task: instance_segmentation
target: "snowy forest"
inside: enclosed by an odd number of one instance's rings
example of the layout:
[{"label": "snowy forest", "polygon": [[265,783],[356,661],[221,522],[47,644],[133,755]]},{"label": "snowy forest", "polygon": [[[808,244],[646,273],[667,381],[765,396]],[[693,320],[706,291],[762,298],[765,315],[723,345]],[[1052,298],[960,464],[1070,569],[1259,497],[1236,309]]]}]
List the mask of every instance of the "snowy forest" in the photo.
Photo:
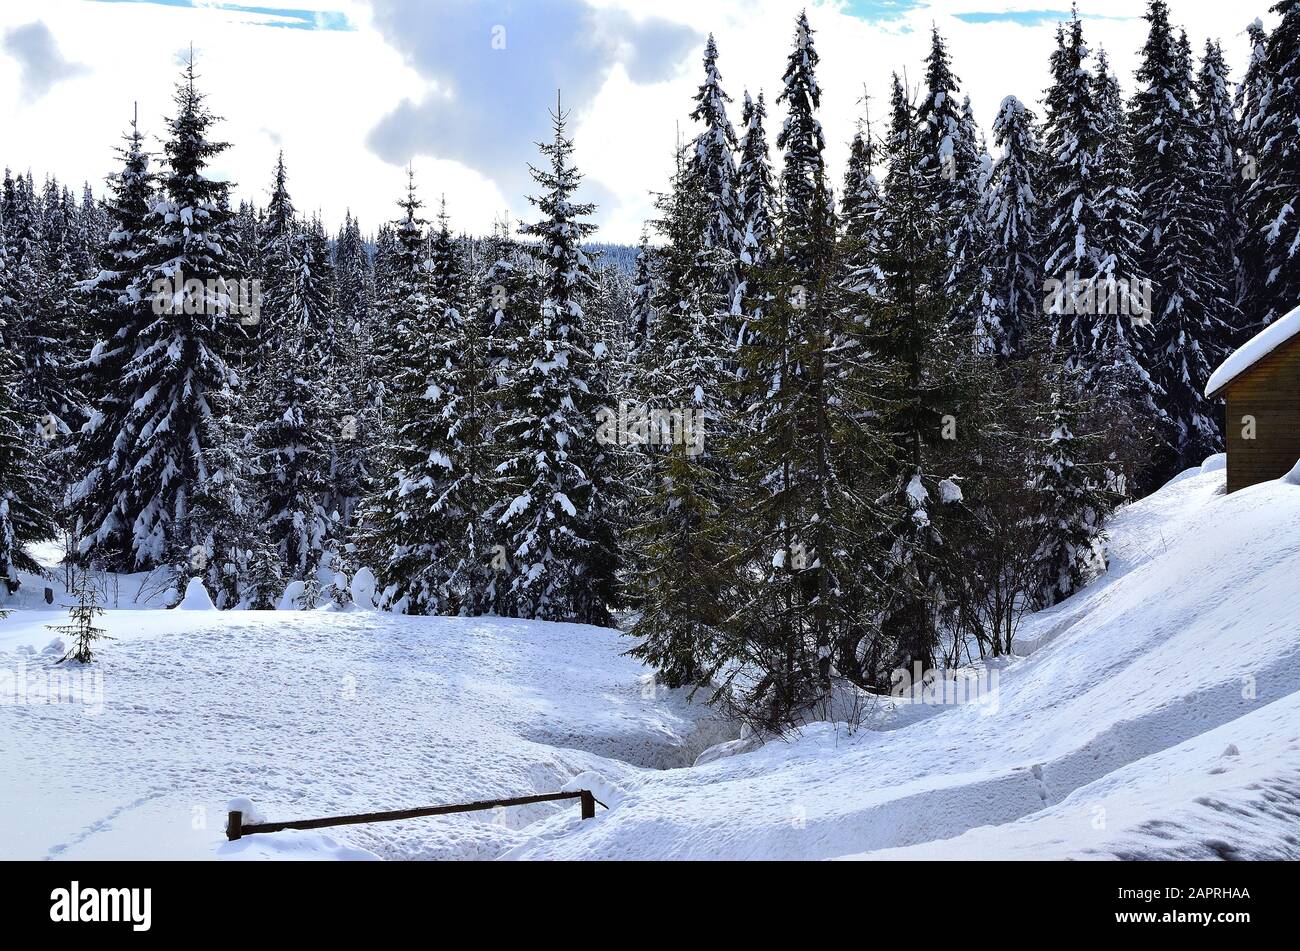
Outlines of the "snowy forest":
[{"label": "snowy forest", "polygon": [[[151,572],[174,605],[197,580],[219,610],[311,609],[370,591],[378,608],[399,614],[538,619],[624,628],[627,648],[669,687],[698,687],[729,716],[774,733],[812,718],[842,684],[886,692],[896,670],[945,668],[1009,654],[1023,616],[1060,603],[1105,569],[1107,516],[1223,449],[1223,411],[1204,397],[1208,377],[1230,352],[1300,302],[1300,150],[1300,0],[1279,0],[1275,29],[1252,25],[1249,69],[1233,78],[1217,40],[1187,36],[1162,0],[1150,0],[1140,67],[1127,94],[1077,13],[1057,29],[1049,89],[973,104],[938,28],[915,84],[896,73],[891,88],[867,91],[857,129],[822,128],[815,22],[798,17],[786,62],[771,64],[775,96],[727,88],[724,50],[709,38],[694,102],[682,102],[684,134],[638,250],[599,246],[564,99],[555,105],[552,137],[531,157],[533,218],[478,237],[459,232],[434,181],[410,180],[391,222],[346,221],[336,234],[293,203],[294,154],[268,157],[266,205],[232,201],[233,186],[206,173],[228,145],[194,59],[182,71],[165,125],[131,116],[105,186],[75,190],[49,172],[5,169],[0,212],[0,605],[37,566],[28,546],[56,540],[70,577]],[[828,135],[853,141],[846,175],[832,182],[823,155]]]}]

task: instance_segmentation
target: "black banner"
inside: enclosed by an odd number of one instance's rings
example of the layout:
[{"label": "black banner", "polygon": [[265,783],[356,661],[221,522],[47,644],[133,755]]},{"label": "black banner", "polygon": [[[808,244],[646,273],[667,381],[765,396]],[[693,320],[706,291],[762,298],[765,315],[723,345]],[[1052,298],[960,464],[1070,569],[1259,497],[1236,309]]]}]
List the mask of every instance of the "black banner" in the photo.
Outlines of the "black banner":
[{"label": "black banner", "polygon": [[156,935],[290,934],[336,939],[346,934],[373,935],[431,918],[470,925],[489,910],[495,937],[535,935],[539,923],[562,917],[578,925],[590,915],[618,914],[625,923],[644,921],[666,929],[682,915],[726,913],[729,929],[765,928],[785,915],[808,922],[825,913],[830,925],[846,908],[859,908],[861,926],[875,938],[912,936],[1029,926],[1057,928],[1066,936],[1133,933],[1183,937],[1198,931],[1222,940],[1259,926],[1284,927],[1293,920],[1294,867],[1281,864],[1139,863],[976,863],[928,864],[847,863],[774,869],[772,863],[631,865],[468,863],[440,866],[421,863],[1,863],[0,914],[18,933],[75,931],[84,938],[111,931],[128,940]]}]

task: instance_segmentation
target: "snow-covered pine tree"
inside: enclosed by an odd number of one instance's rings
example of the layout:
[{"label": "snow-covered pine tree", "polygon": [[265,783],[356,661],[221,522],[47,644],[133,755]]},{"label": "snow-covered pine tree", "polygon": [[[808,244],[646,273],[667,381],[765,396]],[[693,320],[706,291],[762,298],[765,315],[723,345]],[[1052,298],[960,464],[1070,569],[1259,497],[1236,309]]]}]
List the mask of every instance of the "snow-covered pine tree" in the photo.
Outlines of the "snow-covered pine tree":
[{"label": "snow-covered pine tree", "polygon": [[290,578],[300,581],[313,572],[333,527],[326,505],[331,459],[330,439],[338,425],[327,414],[332,406],[326,378],[328,350],[325,334],[332,320],[326,259],[317,257],[323,250],[306,229],[291,225],[295,229],[269,250],[268,289],[269,317],[277,323],[266,328],[267,347],[256,375],[256,433],[254,441],[258,459],[257,481],[261,521]]},{"label": "snow-covered pine tree", "polygon": [[554,139],[540,148],[550,167],[530,169],[541,194],[530,198],[542,218],[520,230],[537,241],[530,248],[539,272],[541,303],[510,359],[509,378],[501,398],[504,417],[495,430],[495,440],[504,457],[497,468],[502,496],[493,516],[508,536],[507,556],[512,566],[511,609],[521,617],[607,624],[614,595],[616,553],[604,549],[600,541],[604,521],[603,474],[595,470],[602,450],[594,438],[598,405],[591,388],[594,356],[585,310],[595,283],[583,243],[595,229],[588,219],[595,206],[573,201],[582,177],[572,163],[573,143],[567,134],[567,113],[558,107],[553,116]]},{"label": "snow-covered pine tree", "polygon": [[394,224],[395,243],[386,276],[391,283],[381,291],[392,337],[385,348],[389,355],[387,392],[392,434],[385,456],[386,467],[363,517],[362,548],[386,592],[388,603],[403,612],[417,615],[455,613],[458,607],[447,583],[459,555],[460,515],[445,493],[455,473],[457,452],[451,440],[452,421],[446,414],[455,395],[453,381],[456,312],[434,295],[426,234],[427,220],[419,214],[424,203],[417,197],[413,172],[408,171],[407,195],[400,204],[404,216]]},{"label": "snow-covered pine tree", "polygon": [[988,267],[990,282],[981,336],[988,341],[988,351],[1001,360],[1015,360],[1027,355],[1029,337],[1040,326],[1042,282],[1041,265],[1041,218],[1039,186],[1043,160],[1034,114],[1012,95],[1003,100],[993,127],[994,143],[1002,152],[992,168],[987,213],[987,228],[990,239]]},{"label": "snow-covered pine tree", "polygon": [[76,478],[67,493],[81,562],[110,571],[129,571],[133,563],[128,471],[123,467],[130,439],[124,424],[137,394],[133,383],[126,378],[125,370],[135,355],[141,332],[153,319],[149,300],[139,294],[141,274],[153,246],[146,222],[155,199],[155,182],[137,120],[133,119],[123,147],[118,148],[123,167],[109,178],[109,197],[105,205],[109,230],[102,247],[99,273],[87,284],[89,296],[88,331],[93,344],[80,369],[80,385],[89,402],[89,417],[79,436]]},{"label": "snow-covered pine tree", "polygon": [[1246,238],[1242,208],[1247,183],[1241,167],[1241,126],[1234,107],[1228,68],[1222,47],[1218,42],[1207,40],[1196,82],[1196,126],[1200,136],[1199,155],[1205,167],[1204,187],[1211,205],[1216,211],[1216,220],[1209,225],[1217,240],[1213,267],[1233,306],[1222,314],[1224,337],[1215,343],[1214,354],[1223,356],[1241,344],[1247,328],[1238,307],[1241,246]]},{"label": "snow-covered pine tree", "polygon": [[704,183],[679,161],[671,192],[659,197],[657,227],[666,244],[657,253],[656,283],[649,304],[655,313],[653,345],[643,351],[636,380],[635,401],[653,415],[644,433],[621,435],[614,406],[599,435],[609,448],[630,438],[638,444],[621,446],[623,454],[640,460],[645,493],[628,536],[630,542],[628,596],[641,612],[630,634],[640,642],[631,652],[654,666],[664,685],[673,688],[706,684],[722,659],[723,624],[728,616],[729,570],[735,570],[727,548],[730,534],[724,522],[727,466],[721,454],[730,340],[715,316],[729,301],[715,279],[716,250],[704,247],[709,210]]},{"label": "snow-covered pine tree", "polygon": [[806,279],[812,265],[813,253],[809,241],[823,196],[818,193],[817,184],[824,172],[824,134],[817,114],[821,101],[821,92],[815,73],[819,60],[806,12],[802,12],[797,20],[793,48],[788,58],[783,80],[783,90],[777,101],[787,106],[787,116],[776,145],[785,152],[781,178],[783,245],[786,264],[792,268],[798,279]]},{"label": "snow-covered pine tree", "polygon": [[884,279],[866,334],[866,347],[873,356],[867,394],[876,411],[872,418],[874,430],[888,446],[876,454],[885,487],[882,516],[874,522],[887,527],[874,538],[868,563],[877,598],[878,629],[860,645],[857,655],[862,681],[885,686],[892,671],[919,663],[932,668],[939,645],[940,613],[958,565],[944,538],[944,523],[962,495],[955,480],[939,475],[960,435],[959,425],[972,422],[964,413],[964,366],[973,356],[947,329],[948,306],[945,293],[949,263],[941,218],[934,214],[933,201],[941,168],[929,160],[932,138],[918,129],[914,109],[897,74],[891,90],[891,122],[886,144],[889,168],[885,183],[879,263]]},{"label": "snow-covered pine tree", "polygon": [[987,227],[986,193],[991,162],[983,145],[968,97],[963,100],[953,144],[955,178],[945,189],[953,221],[949,250],[947,293],[951,302],[948,322],[952,333],[978,352],[991,352],[992,344],[983,331],[989,304],[988,292],[991,276],[988,269],[990,236]]},{"label": "snow-covered pine tree", "polygon": [[1098,386],[1102,376],[1141,412],[1155,413],[1154,389],[1144,365],[1145,303],[1141,293],[1145,279],[1139,265],[1142,230],[1132,190],[1123,102],[1117,82],[1102,62],[1099,74],[1092,74],[1082,26],[1076,11],[1068,25],[1058,29],[1057,46],[1051,61],[1053,82],[1046,96],[1045,141],[1047,159],[1044,250],[1045,308],[1049,320],[1055,323],[1054,343],[1073,367],[1081,367]]},{"label": "snow-covered pine tree", "polygon": [[152,242],[131,293],[150,303],[152,319],[141,329],[134,354],[124,374],[132,389],[122,430],[121,470],[129,481],[123,510],[130,537],[132,566],[141,570],[186,561],[202,540],[187,525],[192,493],[210,474],[203,459],[213,440],[212,418],[238,417],[239,379],[226,363],[225,354],[236,317],[231,311],[229,294],[209,293],[209,283],[226,279],[225,247],[228,239],[228,214],[220,208],[229,184],[210,179],[204,170],[227,146],[208,137],[214,119],[196,85],[193,60],[189,61],[175,92],[176,115],[167,121],[166,170],[161,176],[162,194],[144,221]]},{"label": "snow-covered pine tree", "polygon": [[[691,118],[704,127],[693,143],[689,172],[700,181],[699,197],[708,203],[708,212],[703,221],[703,247],[718,257],[717,280],[722,283],[716,290],[732,302],[740,280],[737,268],[744,241],[744,222],[739,202],[736,157],[739,148],[735,133],[726,110],[731,99],[722,88],[722,78],[717,65],[718,51],[714,37],[709,35],[704,54],[704,81],[698,89]],[[733,340],[738,331],[734,317],[727,320],[726,335]]]},{"label": "snow-covered pine tree", "polygon": [[978,169],[972,167],[975,160],[974,125],[964,128],[962,103],[959,99],[960,79],[953,73],[950,54],[937,26],[933,26],[929,53],[926,59],[925,92],[916,110],[917,134],[920,142],[922,180],[932,184],[934,213],[943,220],[942,234],[949,252],[953,252],[957,232],[968,209],[972,180],[978,176]]},{"label": "snow-covered pine tree", "polygon": [[1266,90],[1252,120],[1251,140],[1258,149],[1255,180],[1251,182],[1244,208],[1250,230],[1246,247],[1248,284],[1244,307],[1246,323],[1256,327],[1266,326],[1292,310],[1300,299],[1300,216],[1294,211],[1300,199],[1300,150],[1295,147],[1296,129],[1300,127],[1300,0],[1279,0],[1271,10],[1282,18],[1268,38],[1262,70]]},{"label": "snow-covered pine tree", "polygon": [[1045,608],[1059,603],[1080,589],[1094,572],[1106,566],[1101,548],[1104,521],[1117,499],[1106,487],[1107,477],[1103,466],[1088,460],[1098,454],[1089,447],[1098,437],[1078,431],[1085,418],[1083,408],[1090,398],[1077,371],[1060,366],[1048,384],[1051,394],[1042,409],[1038,435],[1030,459],[1029,486],[1039,497],[1042,543],[1037,555],[1037,583],[1029,598],[1037,605]]},{"label": "snow-covered pine tree", "polygon": [[19,587],[18,571],[39,572],[39,566],[26,551],[26,545],[55,537],[55,528],[50,508],[50,497],[39,476],[30,434],[32,425],[19,408],[17,393],[21,373],[9,335],[10,322],[17,317],[17,304],[11,293],[12,283],[6,241],[6,222],[0,217],[0,583],[9,594]]},{"label": "snow-covered pine tree", "polygon": [[1130,118],[1134,147],[1137,195],[1147,226],[1142,244],[1141,271],[1152,279],[1152,331],[1148,362],[1162,412],[1167,418],[1167,446],[1157,464],[1156,485],[1222,449],[1222,436],[1213,405],[1205,398],[1205,384],[1223,356],[1217,348],[1226,335],[1224,317],[1232,310],[1219,251],[1219,233],[1223,226],[1223,208],[1212,185],[1220,157],[1209,154],[1207,139],[1197,120],[1192,94],[1193,67],[1189,43],[1174,34],[1165,0],[1151,0],[1146,17],[1151,26],[1137,77],[1139,83]]}]

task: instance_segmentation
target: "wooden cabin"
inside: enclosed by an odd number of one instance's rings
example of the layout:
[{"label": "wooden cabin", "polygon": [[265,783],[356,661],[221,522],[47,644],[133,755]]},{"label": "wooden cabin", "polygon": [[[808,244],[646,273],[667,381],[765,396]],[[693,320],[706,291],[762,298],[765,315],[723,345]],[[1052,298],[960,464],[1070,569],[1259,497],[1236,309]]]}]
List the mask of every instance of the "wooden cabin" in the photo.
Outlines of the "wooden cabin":
[{"label": "wooden cabin", "polygon": [[1272,324],[1229,357],[1210,379],[1206,392],[1208,399],[1226,399],[1225,436],[1227,452],[1227,491],[1231,493],[1256,484],[1279,479],[1287,475],[1300,462],[1300,308]]}]

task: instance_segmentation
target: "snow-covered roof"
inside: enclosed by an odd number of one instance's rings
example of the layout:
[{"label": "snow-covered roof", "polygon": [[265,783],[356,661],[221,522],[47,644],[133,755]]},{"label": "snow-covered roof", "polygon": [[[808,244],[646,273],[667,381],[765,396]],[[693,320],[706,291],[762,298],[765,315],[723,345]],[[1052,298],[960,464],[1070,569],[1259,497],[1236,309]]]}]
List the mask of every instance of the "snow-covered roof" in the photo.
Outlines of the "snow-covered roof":
[{"label": "snow-covered roof", "polygon": [[1211,398],[1260,361],[1295,337],[1300,334],[1300,307],[1270,325],[1233,353],[1214,373],[1207,384],[1206,395]]}]

